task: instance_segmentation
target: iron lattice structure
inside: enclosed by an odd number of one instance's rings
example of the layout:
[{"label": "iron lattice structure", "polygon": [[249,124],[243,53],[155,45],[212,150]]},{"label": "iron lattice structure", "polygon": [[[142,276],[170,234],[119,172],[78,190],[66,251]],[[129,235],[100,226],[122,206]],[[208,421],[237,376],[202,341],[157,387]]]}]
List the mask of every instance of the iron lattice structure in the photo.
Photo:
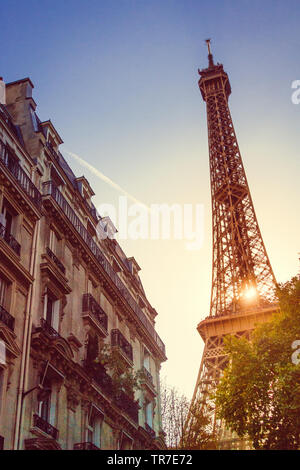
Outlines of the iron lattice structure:
[{"label": "iron lattice structure", "polygon": [[[223,349],[223,339],[226,334],[248,337],[256,322],[266,321],[274,309],[274,290],[276,282],[261,235],[254,209],[228,104],[228,100],[231,90],[229,79],[221,64],[214,64],[208,39],[209,67],[199,71],[199,86],[203,99],[206,103],[208,132],[211,188],[213,243],[212,282],[210,315],[198,325],[198,330],[205,343],[203,355],[192,402],[192,407],[196,402],[205,408],[213,417],[211,426],[216,427],[214,404],[209,398],[218,381],[227,362]],[[187,425],[191,424],[192,416],[190,412]],[[224,441],[224,435],[219,438]]]}]

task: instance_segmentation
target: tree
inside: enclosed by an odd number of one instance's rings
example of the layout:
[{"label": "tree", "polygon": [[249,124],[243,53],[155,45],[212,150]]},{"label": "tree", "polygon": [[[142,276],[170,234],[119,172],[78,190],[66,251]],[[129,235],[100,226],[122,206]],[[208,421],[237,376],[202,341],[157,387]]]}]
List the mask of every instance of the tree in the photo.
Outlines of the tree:
[{"label": "tree", "polygon": [[[166,437],[166,442],[168,449],[194,450],[215,448],[215,445],[212,433],[209,432],[208,425],[210,420],[204,414],[202,409],[195,403],[192,407],[189,400],[182,394],[180,394],[176,388],[168,386],[164,380],[160,386],[161,394],[161,402],[162,424]],[[189,413],[192,418],[187,426],[187,421]]]},{"label": "tree", "polygon": [[133,399],[135,390],[140,390],[142,387],[141,383],[145,378],[145,372],[141,369],[135,371],[131,368],[124,365],[116,348],[104,343],[103,341],[99,342],[97,337],[90,336],[88,341],[86,367],[92,375],[101,376],[105,375],[107,370],[110,372],[111,386],[111,391],[114,395],[118,395],[122,392],[124,392]]},{"label": "tree", "polygon": [[219,383],[215,396],[218,417],[224,420],[229,429],[236,432],[240,437],[246,437],[251,440],[255,449],[297,449],[300,445],[300,365],[296,359],[298,351],[294,351],[295,341],[300,340],[300,282],[298,278],[293,279],[277,288],[280,310],[270,321],[256,327],[249,341],[244,338],[229,337],[225,338],[225,346],[229,359],[228,365]]}]

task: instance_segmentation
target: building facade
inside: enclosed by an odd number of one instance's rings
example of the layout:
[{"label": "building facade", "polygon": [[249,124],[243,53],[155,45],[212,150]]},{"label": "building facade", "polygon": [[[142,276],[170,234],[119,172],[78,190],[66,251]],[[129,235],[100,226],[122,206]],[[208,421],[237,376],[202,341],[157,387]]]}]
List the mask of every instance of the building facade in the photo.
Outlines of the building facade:
[{"label": "building facade", "polygon": [[[109,219],[100,217],[91,201],[93,191],[85,177],[76,178],[58,149],[62,141],[51,121],[41,122],[36,113],[36,104],[32,96],[33,83],[27,78],[2,86],[0,111],[0,446],[4,449],[164,449],[164,434],[161,426],[159,376],[161,363],[166,360],[165,346],[155,330],[156,312],[147,299],[138,274],[140,269],[134,258],[127,258],[116,240],[98,236],[99,231],[115,230]],[[139,389],[128,391],[114,383],[112,370],[101,363],[101,354],[105,348],[117,361],[118,375],[123,376],[131,372],[141,372]]]}]

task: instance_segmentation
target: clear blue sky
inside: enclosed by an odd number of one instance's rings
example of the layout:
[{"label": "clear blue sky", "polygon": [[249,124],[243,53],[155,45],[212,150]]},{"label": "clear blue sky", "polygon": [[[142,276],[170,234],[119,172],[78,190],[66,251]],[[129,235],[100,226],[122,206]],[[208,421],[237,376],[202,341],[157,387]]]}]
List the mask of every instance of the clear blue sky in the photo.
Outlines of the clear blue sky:
[{"label": "clear blue sky", "polygon": [[[200,252],[187,252],[181,242],[128,241],[122,244],[128,256],[134,255],[142,268],[141,276],[150,300],[159,313],[156,327],[166,343],[169,360],[162,370],[170,382],[191,396],[200,363],[202,343],[195,329],[197,324],[209,311],[211,264],[211,216],[205,107],[197,86],[197,68],[205,66],[207,61],[203,39],[211,37],[215,60],[223,63],[232,84],[231,109],[260,226],[275,274],[282,282],[298,271],[299,231],[299,139],[300,107],[291,103],[291,82],[300,78],[299,1],[191,0],[96,0],[26,0],[1,1],[0,58],[0,73],[7,82],[29,76],[35,85],[34,97],[38,105],[37,111],[42,121],[50,118],[63,138],[66,148],[78,154],[145,203],[203,203],[205,207],[205,243]],[[85,173],[96,193],[95,203],[116,202],[118,193],[67,157],[78,176]]]}]

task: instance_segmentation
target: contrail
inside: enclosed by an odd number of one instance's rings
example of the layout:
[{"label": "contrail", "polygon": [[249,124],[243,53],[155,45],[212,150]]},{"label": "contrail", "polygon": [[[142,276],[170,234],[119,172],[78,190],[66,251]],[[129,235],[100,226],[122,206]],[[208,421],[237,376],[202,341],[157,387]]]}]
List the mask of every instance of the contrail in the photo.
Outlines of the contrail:
[{"label": "contrail", "polygon": [[136,203],[144,207],[149,211],[150,209],[147,205],[140,201],[130,194],[120,186],[93,166],[76,154],[67,150],[65,150],[65,152],[78,161],[82,166],[86,167],[89,171],[95,175],[100,179],[115,189],[123,194],[135,203]]}]

